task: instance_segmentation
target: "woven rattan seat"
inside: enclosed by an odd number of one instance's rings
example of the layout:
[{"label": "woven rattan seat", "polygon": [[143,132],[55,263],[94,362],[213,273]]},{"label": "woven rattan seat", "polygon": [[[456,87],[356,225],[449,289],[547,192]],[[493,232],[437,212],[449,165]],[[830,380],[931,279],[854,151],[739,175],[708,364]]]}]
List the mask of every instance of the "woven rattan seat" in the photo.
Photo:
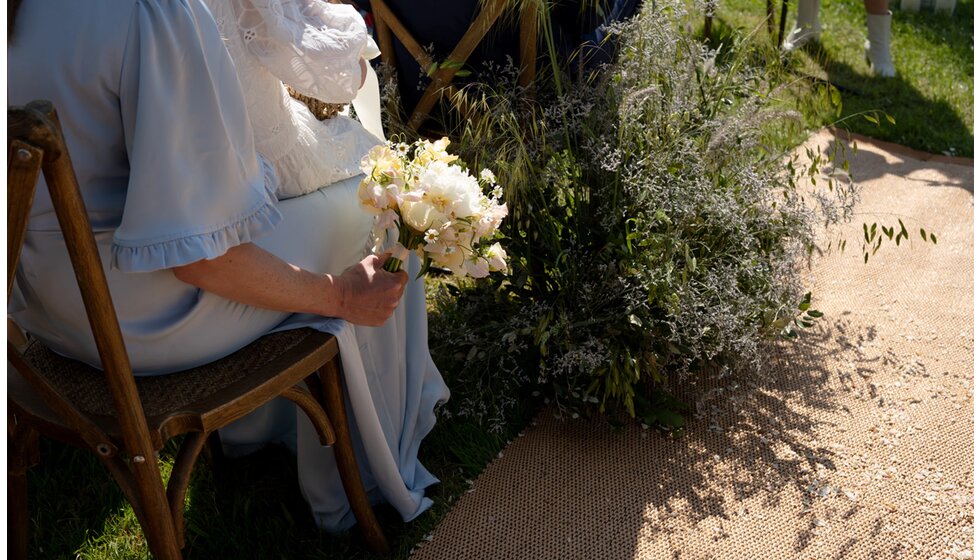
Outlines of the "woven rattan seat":
[{"label": "woven rattan seat", "polygon": [[[215,362],[180,372],[165,375],[136,377],[136,386],[147,417],[159,416],[173,410],[188,407],[209,397],[248,377],[249,373],[272,363],[312,334],[329,337],[307,329],[301,329],[272,334],[262,338],[244,349]],[[114,416],[115,410],[107,386],[104,372],[81,362],[60,356],[40,343],[33,343],[24,353],[25,358],[37,369],[69,400],[83,412],[103,416]]]},{"label": "woven rattan seat", "polygon": [[[49,102],[36,101],[23,108],[8,108],[8,300],[11,292],[38,179],[43,172],[99,352],[101,370],[57,354],[35,341],[22,350],[8,341],[8,556],[26,559],[29,545],[26,470],[39,461],[38,435],[91,450],[108,470],[133,507],[154,557],[170,560],[180,558],[184,542],[184,498],[196,460],[209,438],[216,444],[217,431],[277,398],[288,398],[309,417],[323,445],[332,445],[343,486],[362,533],[374,552],[387,552],[387,542],[370,507],[355,459],[340,380],[342,374],[337,341],[332,335],[304,328],[269,335],[216,362],[177,373],[143,378],[133,375],[88,217],[55,111]],[[168,440],[184,435],[167,484],[163,484],[157,459]]]},{"label": "woven rattan seat", "polygon": [[[313,354],[327,344],[330,352],[335,352],[336,343],[331,335],[308,329],[298,329],[268,335],[223,359],[195,368],[165,375],[136,377],[135,383],[147,420],[151,438],[157,446],[162,446],[164,441],[191,428],[207,432],[213,430],[207,411],[214,403],[233,395],[246,393],[267,382],[268,372],[300,360],[317,359]],[[104,372],[81,362],[61,356],[35,341],[24,351],[24,358],[67,400],[83,413],[92,416],[111,438],[120,437],[120,429]],[[8,379],[8,390],[23,396],[18,400],[31,413],[46,422],[50,428],[69,433],[70,427],[39,399],[33,396],[27,383],[15,376]],[[333,443],[334,435],[331,430],[325,443]],[[203,415],[204,420],[196,421],[192,415]]]}]

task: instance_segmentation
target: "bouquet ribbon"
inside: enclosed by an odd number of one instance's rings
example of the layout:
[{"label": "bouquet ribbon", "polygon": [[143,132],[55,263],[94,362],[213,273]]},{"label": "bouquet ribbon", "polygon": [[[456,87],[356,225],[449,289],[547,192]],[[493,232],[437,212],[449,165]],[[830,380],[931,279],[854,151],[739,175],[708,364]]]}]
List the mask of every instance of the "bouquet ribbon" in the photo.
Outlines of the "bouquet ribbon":
[{"label": "bouquet ribbon", "polygon": [[400,243],[396,243],[390,250],[391,254],[391,258],[397,259],[403,262],[407,260],[410,250]]}]

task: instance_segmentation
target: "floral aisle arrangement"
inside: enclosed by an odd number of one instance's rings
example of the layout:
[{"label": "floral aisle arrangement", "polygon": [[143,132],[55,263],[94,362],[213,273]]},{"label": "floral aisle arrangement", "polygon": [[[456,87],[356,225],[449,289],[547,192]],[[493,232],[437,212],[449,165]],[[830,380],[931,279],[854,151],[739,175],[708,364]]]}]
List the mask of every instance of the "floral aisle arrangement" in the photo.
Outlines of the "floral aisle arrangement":
[{"label": "floral aisle arrangement", "polygon": [[676,428],[681,425],[680,404],[665,394],[674,381],[690,375],[763,372],[774,339],[789,336],[820,314],[813,310],[800,278],[825,226],[850,218],[857,187],[844,176],[832,181],[830,190],[800,189],[800,177],[819,174],[827,162],[820,154],[795,159],[771,139],[794,125],[794,113],[779,104],[780,70],[766,67],[749,40],[738,39],[713,50],[688,28],[700,12],[677,0],[649,3],[637,19],[607,31],[619,38],[618,60],[580,76],[576,66],[540,71],[533,98],[516,87],[516,70],[498,69],[499,84],[463,87],[453,100],[469,120],[450,132],[461,156],[472,168],[493,167],[511,212],[500,228],[507,238],[511,273],[508,277],[447,285],[436,296],[429,343],[455,394],[444,413],[478,419],[493,429],[502,429],[520,405],[534,395],[549,399],[570,415],[623,411],[654,425]]},{"label": "floral aisle arrangement", "polygon": [[450,140],[444,138],[438,141],[420,140],[412,144],[392,143],[376,146],[362,159],[361,166],[365,176],[359,187],[358,194],[362,207],[375,216],[374,233],[380,249],[392,229],[397,229],[397,242],[390,249],[392,255],[384,264],[385,269],[392,272],[399,271],[410,252],[415,251],[423,261],[420,276],[426,274],[432,265],[446,269],[459,276],[485,278],[491,273],[507,270],[506,253],[497,240],[500,236],[499,228],[507,213],[507,206],[499,200],[503,193],[490,169],[483,169],[476,178],[471,175],[456,156],[446,152]]}]

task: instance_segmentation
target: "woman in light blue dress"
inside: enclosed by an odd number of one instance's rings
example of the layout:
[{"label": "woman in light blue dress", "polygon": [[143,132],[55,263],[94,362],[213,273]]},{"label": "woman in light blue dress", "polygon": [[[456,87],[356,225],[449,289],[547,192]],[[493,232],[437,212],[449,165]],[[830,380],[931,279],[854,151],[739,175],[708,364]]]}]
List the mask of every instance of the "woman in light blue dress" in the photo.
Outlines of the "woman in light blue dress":
[{"label": "woman in light blue dress", "polygon": [[[370,497],[390,503],[409,521],[430,506],[423,489],[437,481],[416,459],[420,442],[435,424],[433,408],[449,394],[428,352],[422,283],[381,271],[380,258],[366,254],[371,220],[357,205],[356,189],[359,178],[352,175],[294,198],[278,201],[276,167],[258,155],[240,82],[211,13],[199,0],[27,0],[20,9],[8,51],[8,104],[19,105],[38,98],[50,99],[58,110],[99,247],[131,362],[138,375],[164,374],[219,359],[272,331],[311,326],[338,335],[359,462]],[[46,188],[37,191],[9,312],[20,326],[57,352],[99,366],[98,357]],[[342,530],[354,524],[329,448],[319,446],[307,421],[286,403],[273,403],[221,435],[230,446],[251,446],[294,433],[301,487],[321,528]]]}]

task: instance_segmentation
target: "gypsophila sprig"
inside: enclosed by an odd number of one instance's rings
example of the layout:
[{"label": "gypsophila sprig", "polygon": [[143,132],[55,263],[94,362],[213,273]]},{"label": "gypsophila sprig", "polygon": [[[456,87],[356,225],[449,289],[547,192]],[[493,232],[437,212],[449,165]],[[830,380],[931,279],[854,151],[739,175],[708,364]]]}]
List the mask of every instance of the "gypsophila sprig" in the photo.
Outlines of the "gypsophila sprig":
[{"label": "gypsophila sprig", "polygon": [[460,164],[457,156],[446,152],[450,140],[443,138],[437,141],[419,140],[412,144],[392,143],[376,146],[362,159],[361,168],[365,175],[357,191],[361,206],[375,216],[374,233],[379,242],[378,250],[390,231],[396,228],[398,241],[390,249],[392,255],[384,264],[385,269],[392,272],[398,271],[411,251],[417,252],[422,261],[420,276],[425,274],[432,265],[447,269],[456,275],[483,278],[494,272],[507,271],[507,254],[498,241],[500,224],[507,214],[507,204],[500,201],[501,192],[491,171],[485,168],[475,178]]}]

